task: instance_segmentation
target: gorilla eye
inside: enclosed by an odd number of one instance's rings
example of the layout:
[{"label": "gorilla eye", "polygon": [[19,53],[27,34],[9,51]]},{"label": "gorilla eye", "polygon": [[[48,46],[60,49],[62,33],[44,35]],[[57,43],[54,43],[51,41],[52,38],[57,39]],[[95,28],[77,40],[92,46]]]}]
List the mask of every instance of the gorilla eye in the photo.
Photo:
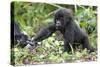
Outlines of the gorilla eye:
[{"label": "gorilla eye", "polygon": [[55,18],[58,20],[64,19],[63,18],[63,16],[60,16]]}]

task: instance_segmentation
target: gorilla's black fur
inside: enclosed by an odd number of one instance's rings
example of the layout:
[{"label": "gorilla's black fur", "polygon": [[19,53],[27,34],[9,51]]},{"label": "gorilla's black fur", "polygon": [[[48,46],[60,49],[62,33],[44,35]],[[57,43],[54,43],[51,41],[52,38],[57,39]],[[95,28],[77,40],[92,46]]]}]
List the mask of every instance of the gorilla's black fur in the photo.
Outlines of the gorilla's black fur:
[{"label": "gorilla's black fur", "polygon": [[89,42],[88,35],[75,23],[72,12],[70,9],[61,8],[63,9],[57,9],[59,10],[55,11],[54,18],[55,16],[54,20],[54,24],[49,26],[49,27],[46,28],[39,31],[39,33],[35,37],[33,41],[33,42],[37,42],[41,41],[46,38],[52,35],[52,33],[53,33],[58,30],[59,31],[63,34],[64,40],[64,51],[69,51],[67,52],[71,51],[71,49],[70,44],[74,49],[75,43],[79,43],[82,44],[83,48],[86,48],[91,51],[89,52],[93,52],[94,50],[94,49],[90,44]]},{"label": "gorilla's black fur", "polygon": [[28,44],[27,41],[28,40],[28,36],[21,32],[20,28],[18,24],[19,23],[14,22],[11,22],[11,48],[13,48],[18,42],[19,41],[20,41],[20,45],[22,48],[26,46]]},{"label": "gorilla's black fur", "polygon": [[64,51],[69,51],[67,52],[71,51],[71,49],[70,44],[73,48],[75,45],[75,43],[79,43],[82,44],[83,48],[86,48],[91,51],[89,52],[93,52],[94,50],[94,49],[90,44],[89,42],[88,35],[75,23],[72,12],[70,9],[61,8],[63,9],[57,9],[59,10],[55,11],[54,16],[54,24],[49,26],[49,27],[46,28],[39,31],[39,33],[35,37],[33,41],[33,42],[37,42],[41,41],[46,38],[52,35],[52,33],[53,33],[58,30],[59,31],[63,34],[64,40]]}]

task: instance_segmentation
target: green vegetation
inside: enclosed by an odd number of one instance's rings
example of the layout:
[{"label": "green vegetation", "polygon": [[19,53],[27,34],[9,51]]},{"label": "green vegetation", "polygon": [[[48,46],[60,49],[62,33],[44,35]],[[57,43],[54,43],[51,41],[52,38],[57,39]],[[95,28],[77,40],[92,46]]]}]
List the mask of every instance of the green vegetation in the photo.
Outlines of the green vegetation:
[{"label": "green vegetation", "polygon": [[[14,7],[14,17],[17,22],[19,22],[20,26],[22,32],[26,32],[27,33],[29,37],[35,36],[38,31],[45,26],[48,26],[53,20],[53,12],[57,9],[63,7],[67,8],[71,8],[72,9],[75,16],[75,20],[79,23],[82,28],[88,33],[91,44],[91,45],[97,49],[97,12],[96,7],[92,6],[77,6],[71,5],[53,4],[39,3],[21,2],[15,2]],[[73,50],[73,47],[72,50],[71,54],[66,53],[62,53],[63,47],[63,39],[61,34],[59,35],[58,33],[54,33],[52,36],[46,39],[39,43],[38,47],[32,50],[33,49],[21,48],[16,46],[16,47],[11,49],[11,59],[12,57],[11,63],[16,65],[31,64],[41,64],[58,63],[75,62],[93,61],[96,61],[97,59],[97,52],[92,52],[94,53],[89,54],[87,49],[83,50],[82,51],[81,47],[80,45],[76,50]],[[58,36],[60,37],[57,37]]]}]

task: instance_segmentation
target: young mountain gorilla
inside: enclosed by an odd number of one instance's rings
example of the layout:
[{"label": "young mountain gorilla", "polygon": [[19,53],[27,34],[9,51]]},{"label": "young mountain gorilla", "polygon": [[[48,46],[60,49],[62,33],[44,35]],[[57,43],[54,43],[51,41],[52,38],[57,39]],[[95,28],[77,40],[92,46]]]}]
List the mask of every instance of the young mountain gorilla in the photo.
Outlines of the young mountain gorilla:
[{"label": "young mountain gorilla", "polygon": [[34,37],[33,42],[36,43],[43,40],[44,39],[52,35],[52,33],[56,32],[54,31],[59,31],[63,34],[64,40],[64,53],[66,51],[70,52],[68,51],[72,51],[71,50],[70,44],[74,49],[75,43],[79,43],[82,44],[83,48],[86,48],[91,51],[89,52],[93,52],[94,50],[94,48],[90,45],[89,41],[88,36],[75,22],[72,14],[72,11],[69,9],[61,8],[63,9],[59,9],[55,12],[54,17],[55,17],[54,20],[54,24],[49,26],[49,27],[46,28],[39,31],[39,34],[38,32],[37,36]]}]

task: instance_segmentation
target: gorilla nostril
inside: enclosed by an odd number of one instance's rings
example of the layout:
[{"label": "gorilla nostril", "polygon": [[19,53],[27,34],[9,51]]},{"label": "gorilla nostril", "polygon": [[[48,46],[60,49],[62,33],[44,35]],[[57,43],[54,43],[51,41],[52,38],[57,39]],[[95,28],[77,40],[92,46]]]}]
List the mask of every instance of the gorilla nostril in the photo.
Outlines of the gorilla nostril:
[{"label": "gorilla nostril", "polygon": [[61,26],[61,22],[59,21],[57,21],[56,24],[56,26]]}]

